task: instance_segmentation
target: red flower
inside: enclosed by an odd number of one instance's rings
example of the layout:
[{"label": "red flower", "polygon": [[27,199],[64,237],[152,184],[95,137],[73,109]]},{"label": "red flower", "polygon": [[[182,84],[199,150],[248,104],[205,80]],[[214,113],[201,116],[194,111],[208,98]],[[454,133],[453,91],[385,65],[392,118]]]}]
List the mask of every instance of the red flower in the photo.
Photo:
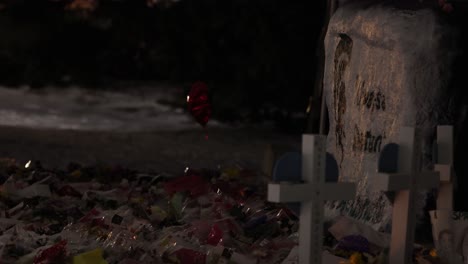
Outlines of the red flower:
[{"label": "red flower", "polygon": [[220,243],[222,242],[223,236],[223,232],[217,224],[214,224],[212,227],[207,239],[207,243],[210,245],[216,246]]},{"label": "red flower", "polygon": [[206,254],[200,252],[185,248],[181,248],[172,254],[176,255],[180,263],[189,264],[205,264],[206,260]]},{"label": "red flower", "polygon": [[165,191],[171,196],[177,192],[183,192],[188,191],[191,196],[198,196],[207,193],[209,190],[209,185],[200,175],[193,174],[185,176],[179,177],[165,184]]},{"label": "red flower", "polygon": [[63,240],[58,243],[46,249],[39,252],[35,257],[33,263],[36,264],[60,263],[65,263],[66,253],[66,247],[67,243],[66,240]]}]

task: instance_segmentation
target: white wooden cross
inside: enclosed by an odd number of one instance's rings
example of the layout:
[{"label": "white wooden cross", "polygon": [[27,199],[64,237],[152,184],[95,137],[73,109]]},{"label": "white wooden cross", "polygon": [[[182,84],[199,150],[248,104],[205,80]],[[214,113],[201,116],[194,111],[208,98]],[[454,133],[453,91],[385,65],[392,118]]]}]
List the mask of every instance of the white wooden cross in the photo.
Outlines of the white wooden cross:
[{"label": "white wooden cross", "polygon": [[439,172],[423,172],[419,171],[420,165],[420,161],[415,153],[419,146],[420,142],[415,140],[415,129],[411,127],[403,127],[400,131],[399,139],[398,164],[398,168],[397,173],[378,173],[375,182],[375,188],[384,191],[396,191],[393,207],[392,224],[392,228],[389,257],[389,264],[407,264],[412,263],[412,259],[416,216],[415,207],[414,194],[416,190],[434,188],[439,186]]},{"label": "white wooden cross", "polygon": [[[440,185],[438,191],[437,202],[437,206],[436,210],[430,212],[433,223],[433,235],[436,248],[440,249],[439,241],[439,237],[442,232],[449,230],[453,231],[453,221],[452,217],[453,209],[453,133],[453,126],[437,126],[437,153],[434,168],[434,170],[440,172]],[[453,234],[455,238],[460,235],[464,236],[464,234]],[[464,256],[468,255],[468,253],[463,252]],[[457,247],[458,243],[455,243],[455,247]]]},{"label": "white wooden cross", "polygon": [[437,210],[446,210],[453,211],[453,184],[452,180],[453,174],[453,126],[437,126],[437,162],[434,167],[434,170],[440,173],[440,184],[438,192],[437,203]]},{"label": "white wooden cross", "polygon": [[320,135],[310,135],[306,134],[302,136],[302,178],[305,183],[295,184],[290,183],[268,184],[268,201],[273,202],[301,202],[299,229],[299,264],[318,264],[322,263],[323,230],[323,224],[324,200],[349,200],[354,199],[356,191],[355,183],[325,183],[326,136]]}]

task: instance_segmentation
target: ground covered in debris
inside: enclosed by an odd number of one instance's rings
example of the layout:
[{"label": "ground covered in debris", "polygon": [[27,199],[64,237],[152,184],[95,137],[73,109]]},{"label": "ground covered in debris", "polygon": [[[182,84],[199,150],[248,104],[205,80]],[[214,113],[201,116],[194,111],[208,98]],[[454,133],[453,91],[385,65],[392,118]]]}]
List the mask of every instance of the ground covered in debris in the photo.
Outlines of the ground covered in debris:
[{"label": "ground covered in debris", "polygon": [[[254,171],[237,166],[220,167],[216,170],[201,170],[189,169],[177,176],[160,173],[144,173],[119,167],[101,166],[84,167],[71,162],[66,170],[49,170],[36,161],[20,165],[12,159],[3,159],[0,163],[0,247],[1,263],[187,263],[255,263],[297,263],[298,219],[285,205],[265,202],[266,179]],[[344,237],[338,241],[326,231],[325,247],[334,254],[349,259],[351,263],[377,263],[384,256],[385,250],[375,245],[359,234]],[[427,250],[417,249],[417,256],[434,259]]]}]

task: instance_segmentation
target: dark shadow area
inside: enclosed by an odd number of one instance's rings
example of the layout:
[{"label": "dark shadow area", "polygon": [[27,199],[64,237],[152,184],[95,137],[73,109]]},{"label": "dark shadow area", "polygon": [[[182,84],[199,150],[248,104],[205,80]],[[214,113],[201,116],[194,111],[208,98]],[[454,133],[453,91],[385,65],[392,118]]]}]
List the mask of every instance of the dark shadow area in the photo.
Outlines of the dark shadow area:
[{"label": "dark shadow area", "polygon": [[[468,67],[467,63],[468,59],[467,45],[468,41],[468,29],[466,26],[468,21],[468,17],[461,12],[449,20],[451,24],[456,25],[460,32],[457,42],[459,50],[459,54],[456,58],[453,68],[453,77],[450,90],[456,94],[456,100],[454,103],[457,107],[455,111],[455,120],[458,120],[455,124],[455,140],[454,145],[455,149],[454,158],[455,176],[456,178],[454,200],[454,209],[460,211],[468,211],[468,194],[466,190],[468,187],[468,179],[466,176],[468,172],[468,167],[466,151],[468,144],[468,139],[466,135],[468,132],[468,92],[466,88],[467,81],[466,78],[466,74],[468,71]],[[466,4],[464,9],[466,13]]]},{"label": "dark shadow area", "polygon": [[101,1],[95,10],[85,13],[81,10],[69,10],[70,1],[6,1],[0,13],[0,29],[2,36],[0,43],[0,85],[11,86],[29,85],[34,88],[46,87],[51,85],[65,87],[76,85],[94,89],[118,89],[120,82],[167,82],[187,85],[199,79],[207,83],[211,89],[216,118],[228,121],[273,119],[286,130],[303,131],[305,116],[298,125],[292,121],[295,112],[305,112],[314,85],[317,41],[323,22],[324,2],[299,1],[233,0],[227,1],[205,0],[186,0],[169,3],[168,1],[149,7],[146,1]]}]

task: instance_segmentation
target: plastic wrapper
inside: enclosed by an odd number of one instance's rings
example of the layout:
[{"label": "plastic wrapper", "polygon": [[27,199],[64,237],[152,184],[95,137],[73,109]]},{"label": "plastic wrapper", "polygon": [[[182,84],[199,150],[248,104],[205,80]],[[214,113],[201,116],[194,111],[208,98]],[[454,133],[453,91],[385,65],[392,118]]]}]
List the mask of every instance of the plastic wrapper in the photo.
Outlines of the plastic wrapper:
[{"label": "plastic wrapper", "polygon": [[73,264],[108,264],[108,262],[107,261],[103,259],[103,254],[102,249],[98,248],[97,249],[87,252],[78,255],[73,257]]},{"label": "plastic wrapper", "polygon": [[336,246],[336,250],[350,251],[355,252],[366,253],[370,253],[370,245],[368,240],[362,236],[358,235],[352,235],[344,237],[340,240]]},{"label": "plastic wrapper", "polygon": [[254,264],[258,263],[256,259],[245,255],[238,252],[234,249],[221,246],[212,247],[207,250],[206,260],[206,264],[221,264],[223,263]]},{"label": "plastic wrapper", "polygon": [[65,185],[63,186],[62,186],[56,190],[56,193],[61,196],[68,196],[80,198],[82,197],[82,194],[71,186],[69,185]]},{"label": "plastic wrapper", "polygon": [[358,235],[362,236],[372,243],[382,248],[386,248],[389,247],[390,241],[390,235],[376,231],[371,227],[369,226],[343,216],[336,218],[334,224],[328,229],[334,236],[337,240],[341,240],[343,238],[347,236],[354,235]]}]

